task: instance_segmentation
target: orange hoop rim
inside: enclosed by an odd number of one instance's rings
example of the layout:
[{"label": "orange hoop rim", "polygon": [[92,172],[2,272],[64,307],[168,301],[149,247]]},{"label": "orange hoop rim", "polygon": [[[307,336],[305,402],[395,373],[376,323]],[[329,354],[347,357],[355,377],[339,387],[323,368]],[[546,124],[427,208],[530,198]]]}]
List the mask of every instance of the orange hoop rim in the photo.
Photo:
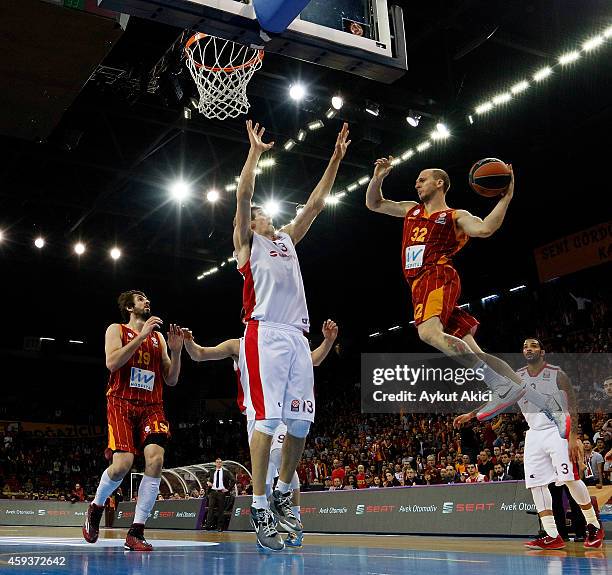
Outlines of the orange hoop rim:
[{"label": "orange hoop rim", "polygon": [[[248,68],[263,60],[264,54],[264,49],[258,49],[256,55],[248,61],[238,66],[216,67],[211,67],[204,64],[196,62],[192,56],[191,60],[194,66],[199,69],[204,69],[213,73],[224,72],[232,72]],[[184,50],[186,54],[192,51],[191,46],[197,42],[207,37],[213,38],[215,37],[204,33],[198,32],[188,39],[185,45]]]}]

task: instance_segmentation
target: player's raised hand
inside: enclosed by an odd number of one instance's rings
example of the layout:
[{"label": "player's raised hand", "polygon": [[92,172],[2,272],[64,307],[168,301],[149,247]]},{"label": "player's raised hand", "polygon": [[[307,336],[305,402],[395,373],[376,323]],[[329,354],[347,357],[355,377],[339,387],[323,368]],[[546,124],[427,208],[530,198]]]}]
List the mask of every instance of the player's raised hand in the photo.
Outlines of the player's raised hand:
[{"label": "player's raised hand", "polygon": [[389,174],[393,167],[392,162],[394,158],[390,156],[387,158],[380,158],[375,161],[374,176],[376,178],[385,178]]},{"label": "player's raised hand", "polygon": [[501,197],[507,197],[505,198],[510,199],[513,197],[514,191],[515,180],[514,175],[512,164],[507,164],[508,167],[510,171],[511,179],[510,183],[506,189],[502,192],[500,193]]},{"label": "player's raised hand", "polygon": [[333,320],[329,319],[323,323],[322,330],[323,335],[326,340],[330,340],[332,343],[337,338],[338,332],[338,326]]},{"label": "player's raised hand", "polygon": [[251,149],[261,154],[271,149],[274,145],[274,141],[267,143],[262,142],[262,138],[265,132],[265,127],[260,127],[258,123],[253,126],[252,120],[247,120],[246,123],[247,131],[251,147]]},{"label": "player's raised hand", "polygon": [[171,351],[175,353],[180,352],[183,345],[184,338],[182,329],[178,325],[174,324],[170,324],[169,329],[167,336],[168,340],[168,346]]},{"label": "player's raised hand", "polygon": [[347,149],[351,142],[348,138],[349,132],[348,123],[344,122],[341,130],[338,134],[336,142],[333,156],[338,159],[342,160],[346,153]]},{"label": "player's raised hand", "polygon": [[141,335],[145,337],[151,334],[154,330],[158,330],[164,322],[159,317],[155,316],[150,316],[145,322],[141,331]]},{"label": "player's raised hand", "polygon": [[181,328],[182,330],[184,341],[192,341],[194,340],[192,331],[188,328]]}]

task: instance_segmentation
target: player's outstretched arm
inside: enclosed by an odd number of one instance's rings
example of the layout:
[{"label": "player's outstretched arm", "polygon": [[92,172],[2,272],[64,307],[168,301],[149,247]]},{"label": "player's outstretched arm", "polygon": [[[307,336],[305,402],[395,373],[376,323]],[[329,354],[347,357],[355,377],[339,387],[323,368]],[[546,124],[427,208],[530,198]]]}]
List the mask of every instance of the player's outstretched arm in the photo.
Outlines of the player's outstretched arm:
[{"label": "player's outstretched arm", "polygon": [[479,237],[483,238],[491,236],[494,233],[501,227],[514,192],[514,176],[511,165],[509,165],[511,172],[511,182],[496,205],[487,217],[483,219],[472,215],[468,211],[458,209],[455,222],[458,228],[470,237]]},{"label": "player's outstretched arm", "polygon": [[206,347],[198,345],[193,338],[191,330],[183,327],[183,331],[185,342],[185,348],[191,359],[198,362],[224,359],[230,357],[237,357],[239,354],[239,339],[232,339],[226,340],[216,346],[210,347]]},{"label": "player's outstretched arm", "polygon": [[395,202],[384,198],[382,194],[382,185],[383,181],[391,171],[393,167],[393,156],[386,158],[376,159],[374,171],[366,192],[366,207],[372,211],[398,217],[404,218],[407,212],[418,203],[412,201]]},{"label": "player's outstretched arm", "polygon": [[237,201],[236,215],[234,225],[233,241],[239,267],[245,263],[244,250],[249,250],[251,234],[251,201],[254,193],[255,173],[259,159],[262,154],[273,147],[274,142],[264,143],[262,139],[266,129],[257,123],[253,127],[252,120],[247,120],[246,125],[250,146],[248,155],[240,175],[236,193]]},{"label": "player's outstretched arm", "polygon": [[314,366],[319,366],[327,356],[331,350],[338,334],[338,327],[336,323],[330,319],[327,319],[323,324],[322,331],[324,338],[323,342],[314,350],[311,353],[312,361]]},{"label": "player's outstretched arm", "polygon": [[338,134],[334,150],[327,167],[320,181],[310,195],[304,207],[296,216],[292,222],[280,229],[290,236],[295,245],[304,237],[314,220],[325,207],[325,201],[329,194],[334,184],[339,166],[346,153],[347,149],[351,142],[348,138],[349,133],[348,124],[344,123],[342,129]]},{"label": "player's outstretched arm", "polygon": [[111,324],[107,329],[105,335],[105,363],[110,372],[114,372],[118,370],[129,361],[132,356],[149,334],[154,330],[159,328],[163,322],[158,316],[150,316],[144,324],[143,328],[139,334],[124,346],[122,345],[121,336],[121,329],[119,324]]},{"label": "player's outstretched arm", "polygon": [[[166,343],[162,334],[158,333],[161,344],[162,361],[163,371],[163,376],[166,384],[173,387],[177,384],[181,366],[181,353],[184,341],[183,333],[181,327],[175,324],[170,324],[168,334],[168,342]],[[168,353],[168,349],[171,353],[171,357]]]}]

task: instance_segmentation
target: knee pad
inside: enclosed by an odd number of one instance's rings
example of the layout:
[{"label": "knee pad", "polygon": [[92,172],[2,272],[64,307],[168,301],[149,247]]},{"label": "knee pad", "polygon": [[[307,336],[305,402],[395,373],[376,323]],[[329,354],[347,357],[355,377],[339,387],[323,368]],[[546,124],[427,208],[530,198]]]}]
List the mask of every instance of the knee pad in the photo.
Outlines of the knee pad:
[{"label": "knee pad", "polygon": [[300,484],[299,477],[296,471],[294,474],[290,483],[290,486],[292,491],[300,488]]},{"label": "knee pad", "polygon": [[308,435],[311,424],[311,422],[306,420],[296,419],[287,419],[285,423],[286,423],[287,427],[287,433],[292,436],[298,438],[304,438]]},{"label": "knee pad", "polygon": [[255,423],[254,430],[258,431],[269,436],[273,436],[278,426],[281,422],[281,419],[266,419],[262,420],[256,420]]},{"label": "knee pad", "polygon": [[531,488],[533,499],[537,510],[539,514],[540,513],[547,510],[552,511],[552,497],[547,485],[543,486],[539,486]]}]

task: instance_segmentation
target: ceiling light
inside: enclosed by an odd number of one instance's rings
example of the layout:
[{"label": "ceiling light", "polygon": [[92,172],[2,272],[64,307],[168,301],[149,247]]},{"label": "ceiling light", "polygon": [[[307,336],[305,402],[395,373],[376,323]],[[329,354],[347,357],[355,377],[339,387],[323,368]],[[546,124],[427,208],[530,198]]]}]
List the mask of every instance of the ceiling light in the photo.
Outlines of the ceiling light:
[{"label": "ceiling light", "polygon": [[522,81],[513,85],[510,90],[511,94],[516,94],[520,93],[524,91],[529,88],[529,83],[526,81]]},{"label": "ceiling light", "polygon": [[475,113],[477,114],[481,114],[485,113],[489,111],[493,108],[493,104],[490,102],[485,102],[475,108]]},{"label": "ceiling light", "polygon": [[82,255],[85,251],[85,245],[81,242],[79,242],[74,245],[74,252],[78,255]]},{"label": "ceiling light", "polygon": [[510,93],[506,92],[507,93],[502,93],[495,96],[492,99],[493,104],[496,105],[506,103],[512,99],[512,95]]},{"label": "ceiling light", "polygon": [[188,184],[183,181],[177,181],[172,185],[170,189],[170,193],[173,199],[177,201],[181,201],[187,198],[190,194],[190,188],[189,184]]},{"label": "ceiling light", "polygon": [[296,146],[296,144],[295,140],[291,139],[290,139],[286,141],[284,145],[284,149],[287,151],[291,150],[292,148]]},{"label": "ceiling light", "polygon": [[122,256],[121,251],[119,248],[115,247],[110,250],[110,255],[113,260],[117,260]]},{"label": "ceiling light", "polygon": [[325,114],[326,118],[330,119],[334,117],[336,114],[337,113],[335,109],[331,108],[327,110],[327,111]]},{"label": "ceiling light", "polygon": [[303,129],[300,129],[297,135],[297,140],[301,142],[304,141],[307,135],[307,131]]},{"label": "ceiling light", "polygon": [[342,97],[340,95],[336,95],[332,97],[331,102],[332,107],[336,110],[340,110],[343,106],[344,102]]},{"label": "ceiling light", "polygon": [[302,100],[306,95],[306,91],[305,87],[301,84],[292,84],[290,87],[289,94],[292,99],[296,101]]},{"label": "ceiling light", "polygon": [[37,249],[42,249],[45,245],[45,240],[41,237],[37,237],[34,242],[35,247],[39,248]]},{"label": "ceiling light", "polygon": [[220,196],[219,192],[216,190],[211,190],[207,192],[206,197],[207,201],[211,203],[214,203],[219,200]]},{"label": "ceiling light", "polygon": [[407,115],[406,120],[411,127],[417,127],[420,121],[421,118],[422,117],[411,110],[409,110],[408,117]]},{"label": "ceiling light", "polygon": [[561,56],[558,60],[559,64],[564,65],[566,65],[575,61],[579,59],[580,57],[580,51],[572,51]]},{"label": "ceiling light", "polygon": [[232,183],[225,186],[225,191],[231,192],[236,190],[237,189],[237,185],[236,183]]},{"label": "ceiling light", "polygon": [[308,129],[312,131],[317,130],[323,127],[324,123],[320,120],[316,120],[316,121],[311,122],[307,125]]},{"label": "ceiling light", "polygon": [[588,40],[583,43],[582,48],[585,52],[589,52],[603,44],[606,39],[602,36],[598,35]]},{"label": "ceiling light", "polygon": [[366,102],[365,111],[370,114],[374,116],[378,116],[380,112],[380,106],[378,103],[368,100],[366,100]]},{"label": "ceiling light", "polygon": [[431,146],[431,142],[429,141],[425,141],[418,145],[416,148],[418,152],[421,152],[427,149]]},{"label": "ceiling light", "polygon": [[263,205],[263,209],[266,214],[272,218],[276,216],[280,211],[280,205],[277,201],[273,200],[269,200]]},{"label": "ceiling light", "polygon": [[533,80],[537,82],[539,82],[551,75],[552,71],[552,68],[548,67],[544,67],[538,71],[533,75]]}]

